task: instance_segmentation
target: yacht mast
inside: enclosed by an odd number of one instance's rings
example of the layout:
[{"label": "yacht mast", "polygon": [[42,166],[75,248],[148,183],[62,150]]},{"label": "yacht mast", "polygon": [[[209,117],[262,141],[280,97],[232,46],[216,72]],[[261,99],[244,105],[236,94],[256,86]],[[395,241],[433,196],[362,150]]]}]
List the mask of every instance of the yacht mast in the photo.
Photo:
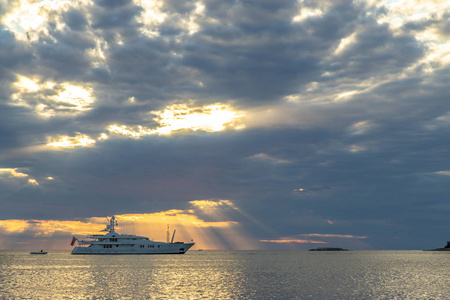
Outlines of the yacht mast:
[{"label": "yacht mast", "polygon": [[114,214],[111,218],[112,219],[109,219],[106,217],[110,224],[108,225],[107,226],[106,230],[110,232],[114,232],[116,224],[117,226],[118,224],[118,223],[115,219],[115,218]]}]

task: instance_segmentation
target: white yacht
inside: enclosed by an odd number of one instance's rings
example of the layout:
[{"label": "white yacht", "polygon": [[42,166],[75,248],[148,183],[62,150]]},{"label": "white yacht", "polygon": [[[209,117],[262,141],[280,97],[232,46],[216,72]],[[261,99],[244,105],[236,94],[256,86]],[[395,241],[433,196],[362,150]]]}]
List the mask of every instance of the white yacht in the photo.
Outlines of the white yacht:
[{"label": "white yacht", "polygon": [[73,237],[71,245],[73,246],[78,241],[78,247],[76,247],[72,250],[72,254],[85,254],[106,255],[110,254],[114,255],[121,254],[183,254],[189,250],[195,243],[173,242],[175,231],[174,231],[171,242],[158,242],[150,240],[146,237],[133,235],[125,235],[115,232],[115,228],[118,224],[114,216],[107,220],[109,221],[109,225],[102,231],[107,231],[108,233],[104,235],[94,235],[88,236],[89,240],[78,240],[77,238]]}]

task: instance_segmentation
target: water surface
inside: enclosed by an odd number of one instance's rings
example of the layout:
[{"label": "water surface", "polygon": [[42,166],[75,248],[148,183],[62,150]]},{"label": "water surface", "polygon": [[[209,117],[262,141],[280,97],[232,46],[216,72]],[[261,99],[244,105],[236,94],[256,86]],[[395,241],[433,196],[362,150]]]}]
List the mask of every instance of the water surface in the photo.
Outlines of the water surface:
[{"label": "water surface", "polygon": [[190,251],[183,255],[131,255],[109,256],[76,256],[67,251],[51,251],[46,255],[30,255],[28,251],[0,251],[0,299],[449,299],[450,289],[448,274],[450,270],[450,252],[396,251],[359,251],[337,252],[280,251]]}]

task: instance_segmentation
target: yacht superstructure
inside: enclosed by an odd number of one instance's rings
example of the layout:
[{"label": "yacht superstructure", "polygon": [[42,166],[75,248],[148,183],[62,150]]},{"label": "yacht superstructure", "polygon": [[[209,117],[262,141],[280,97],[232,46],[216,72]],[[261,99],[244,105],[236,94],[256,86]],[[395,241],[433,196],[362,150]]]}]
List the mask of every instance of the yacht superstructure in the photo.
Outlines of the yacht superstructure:
[{"label": "yacht superstructure", "polygon": [[73,237],[71,245],[73,246],[77,241],[79,247],[75,247],[72,251],[72,254],[89,254],[106,255],[129,254],[183,254],[189,250],[195,243],[173,242],[175,230],[170,243],[153,241],[146,237],[133,235],[125,235],[115,232],[115,228],[118,224],[114,216],[108,219],[109,223],[104,231],[109,232],[104,235],[90,235],[88,240],[78,240],[77,238]]}]

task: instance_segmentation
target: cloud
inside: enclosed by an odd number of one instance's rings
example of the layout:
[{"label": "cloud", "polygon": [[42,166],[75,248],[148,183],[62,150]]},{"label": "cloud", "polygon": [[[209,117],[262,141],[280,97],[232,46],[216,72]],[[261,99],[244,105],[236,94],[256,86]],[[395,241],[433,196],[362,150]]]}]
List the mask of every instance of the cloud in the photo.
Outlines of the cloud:
[{"label": "cloud", "polygon": [[[1,220],[62,220],[86,222],[94,215],[115,214],[123,216],[169,212],[191,223],[224,225],[220,227],[198,226],[190,232],[205,236],[203,244],[215,249],[288,247],[302,243],[272,243],[259,240],[352,240],[357,249],[419,249],[442,238],[442,225],[450,208],[446,202],[449,168],[446,138],[449,121],[448,96],[449,68],[448,23],[449,5],[434,0],[422,1],[253,1],[63,1],[27,1],[2,1],[0,41],[0,164]],[[325,232],[371,238],[363,239],[300,236],[304,232]],[[47,235],[60,243],[70,229]],[[30,224],[23,234],[33,238],[37,225]],[[158,229],[164,240],[165,224]]]},{"label": "cloud", "polygon": [[25,179],[27,183],[33,186],[35,186],[39,185],[39,184],[36,179],[30,178],[28,174],[18,171],[17,170],[19,169],[15,168],[0,168],[0,181],[3,180],[7,180],[22,181]]},{"label": "cloud", "polygon": [[23,76],[20,76],[14,84],[18,91],[11,96],[12,100],[12,104],[34,109],[37,114],[44,117],[51,117],[63,114],[74,114],[81,113],[90,109],[95,100],[88,87],[82,87],[68,83],[61,83],[57,84],[51,81],[40,83]]},{"label": "cloud", "polygon": [[358,236],[350,235],[332,234],[306,234],[303,236],[312,237],[321,237],[328,238],[326,237],[339,238],[357,239],[365,239],[368,237],[366,236]]},{"label": "cloud", "polygon": [[152,129],[139,125],[134,127],[130,127],[125,125],[112,124],[107,128],[109,132],[123,135],[135,138],[139,138],[143,136],[152,134],[165,135],[181,130],[194,130],[192,131],[202,130],[208,132],[216,132],[228,128],[226,127],[240,129],[244,126],[240,124],[238,120],[240,115],[227,105],[221,104],[216,104],[200,107],[190,107],[186,104],[174,104],[160,111],[152,111],[151,114],[155,115],[154,121],[160,124],[158,128]]},{"label": "cloud", "polygon": [[261,242],[268,243],[282,243],[280,244],[287,243],[291,243],[310,244],[327,244],[326,242],[311,240],[295,239],[285,238],[281,238],[283,239],[269,240],[260,240]]},{"label": "cloud", "polygon": [[274,157],[264,153],[259,153],[249,157],[248,158],[248,159],[265,161],[279,164],[290,163],[290,161],[277,158]]},{"label": "cloud", "polygon": [[[125,231],[131,230],[135,234],[147,236],[149,228],[152,228],[152,238],[160,240],[165,240],[165,230],[169,223],[171,228],[175,228],[178,236],[183,240],[190,240],[194,238],[198,248],[215,249],[221,243],[222,247],[226,247],[230,244],[239,243],[238,241],[243,240],[246,233],[236,229],[238,222],[226,220],[226,215],[221,215],[223,221],[207,221],[200,219],[192,210],[184,210],[172,209],[172,210],[150,213],[131,214],[115,215],[120,225],[115,229],[122,234],[127,234]],[[21,238],[26,239],[32,234],[32,239],[39,240],[51,239],[56,236],[59,238],[66,236],[68,245],[70,235],[83,236],[100,233],[104,228],[105,218],[95,217],[91,217],[80,220],[22,220],[16,219],[0,220],[0,234],[4,236],[14,236],[20,240]],[[230,201],[222,200],[218,202],[210,200],[201,200],[202,206],[206,203],[210,206],[220,206],[224,204],[233,206]],[[241,247],[249,247],[249,241],[242,243]],[[200,201],[194,201],[191,203],[195,206],[199,205]],[[219,237],[223,240],[221,241],[213,241]],[[211,234],[213,229],[216,237]]]},{"label": "cloud", "polygon": [[64,136],[60,136],[56,138],[49,137],[47,145],[49,146],[56,147],[61,147],[65,148],[70,147],[83,147],[92,146],[96,141],[89,137],[89,136],[79,133],[74,137]]},{"label": "cloud", "polygon": [[450,171],[437,171],[439,172],[435,172],[435,174],[443,175],[446,176],[450,176]]}]

